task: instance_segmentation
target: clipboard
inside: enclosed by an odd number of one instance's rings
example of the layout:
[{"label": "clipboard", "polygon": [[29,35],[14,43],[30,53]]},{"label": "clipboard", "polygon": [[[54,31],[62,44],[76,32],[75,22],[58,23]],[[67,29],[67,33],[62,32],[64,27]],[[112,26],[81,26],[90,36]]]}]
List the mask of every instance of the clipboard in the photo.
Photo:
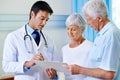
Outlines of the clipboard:
[{"label": "clipboard", "polygon": [[50,68],[52,68],[59,72],[68,73],[70,73],[66,70],[68,69],[66,69],[62,66],[67,64],[66,63],[58,62],[53,62],[55,61],[50,62],[44,61],[35,61],[36,65],[43,69]]}]

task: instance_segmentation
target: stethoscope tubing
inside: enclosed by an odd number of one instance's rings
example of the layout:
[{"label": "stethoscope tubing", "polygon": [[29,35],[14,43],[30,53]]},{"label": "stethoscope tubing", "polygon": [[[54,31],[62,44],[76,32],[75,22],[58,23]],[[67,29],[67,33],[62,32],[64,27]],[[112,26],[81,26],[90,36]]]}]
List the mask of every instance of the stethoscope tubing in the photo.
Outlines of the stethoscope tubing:
[{"label": "stethoscope tubing", "polygon": [[[25,25],[25,31],[26,33],[24,37],[24,41],[27,42],[25,41],[27,37],[28,38],[29,38],[32,43],[32,39],[30,35],[28,34],[27,29],[27,25]],[[44,40],[45,44],[44,44],[47,49],[48,47],[48,45],[45,37],[41,30],[40,29],[40,34],[41,34]],[[25,44],[26,46],[26,43]]]}]

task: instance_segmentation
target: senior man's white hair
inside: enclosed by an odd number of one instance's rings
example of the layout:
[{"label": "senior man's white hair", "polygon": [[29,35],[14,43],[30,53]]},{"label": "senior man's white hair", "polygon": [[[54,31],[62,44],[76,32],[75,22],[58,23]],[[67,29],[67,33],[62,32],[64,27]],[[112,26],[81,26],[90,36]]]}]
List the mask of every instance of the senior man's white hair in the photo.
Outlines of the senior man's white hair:
[{"label": "senior man's white hair", "polygon": [[66,26],[76,25],[76,26],[80,27],[80,30],[81,28],[84,32],[86,25],[85,21],[80,14],[74,13],[72,14],[67,18],[66,22]]},{"label": "senior man's white hair", "polygon": [[105,19],[108,18],[108,10],[106,6],[106,3],[104,1],[106,0],[89,0],[84,6],[82,10],[84,14],[87,14],[91,17],[95,19],[97,16],[101,16]]}]

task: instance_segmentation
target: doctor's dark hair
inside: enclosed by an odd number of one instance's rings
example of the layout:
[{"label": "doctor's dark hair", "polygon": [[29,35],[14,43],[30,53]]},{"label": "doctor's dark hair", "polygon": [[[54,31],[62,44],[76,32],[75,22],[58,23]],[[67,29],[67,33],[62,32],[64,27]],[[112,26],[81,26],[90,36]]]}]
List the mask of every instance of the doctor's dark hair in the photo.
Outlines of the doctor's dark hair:
[{"label": "doctor's dark hair", "polygon": [[40,10],[45,11],[51,14],[49,15],[52,15],[53,11],[49,4],[47,2],[43,1],[37,1],[36,4],[35,2],[31,8],[29,16],[29,21],[31,18],[31,14],[32,10],[35,14],[36,16],[37,14]]}]

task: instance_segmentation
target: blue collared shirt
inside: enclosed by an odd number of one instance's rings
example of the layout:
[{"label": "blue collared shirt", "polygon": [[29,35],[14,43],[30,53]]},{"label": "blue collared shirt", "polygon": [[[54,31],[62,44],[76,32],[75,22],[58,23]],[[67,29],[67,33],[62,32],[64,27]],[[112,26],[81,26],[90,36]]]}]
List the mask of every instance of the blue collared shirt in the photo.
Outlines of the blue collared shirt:
[{"label": "blue collared shirt", "polygon": [[[33,27],[30,27],[27,23],[26,27],[27,25],[27,33],[28,31],[31,35],[34,31],[35,30],[31,28]],[[40,35],[40,32],[41,31],[37,30],[39,33]]]},{"label": "blue collared shirt", "polygon": [[[98,34],[94,42],[93,47],[90,53],[88,58],[88,62],[86,67],[91,68],[99,68],[109,71],[116,71],[117,67],[118,59],[119,61],[120,49],[120,31],[115,25],[110,22],[106,24],[103,28]],[[104,79],[100,79],[87,76],[85,80],[106,80]]]}]

